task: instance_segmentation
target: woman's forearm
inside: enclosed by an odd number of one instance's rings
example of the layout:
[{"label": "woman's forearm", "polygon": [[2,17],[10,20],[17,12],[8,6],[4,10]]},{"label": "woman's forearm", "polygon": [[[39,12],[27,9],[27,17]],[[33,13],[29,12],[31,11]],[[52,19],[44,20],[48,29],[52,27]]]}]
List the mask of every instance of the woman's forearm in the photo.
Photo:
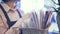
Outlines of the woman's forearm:
[{"label": "woman's forearm", "polygon": [[29,18],[30,14],[27,14],[25,15],[16,22],[12,27],[19,27],[23,22],[25,20],[28,18]]},{"label": "woman's forearm", "polygon": [[15,34],[15,32],[19,33],[19,29],[24,20],[28,18],[28,17],[31,15],[27,14],[25,15],[21,18],[9,29],[7,31],[5,34]]},{"label": "woman's forearm", "polygon": [[19,34],[19,28],[17,27],[13,27],[9,29],[4,33],[7,34]]}]

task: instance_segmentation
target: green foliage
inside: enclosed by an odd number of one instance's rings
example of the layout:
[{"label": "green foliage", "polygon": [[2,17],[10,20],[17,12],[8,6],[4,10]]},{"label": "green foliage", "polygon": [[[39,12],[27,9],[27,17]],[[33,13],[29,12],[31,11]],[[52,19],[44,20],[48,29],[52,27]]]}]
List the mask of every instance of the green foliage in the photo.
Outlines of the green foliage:
[{"label": "green foliage", "polygon": [[59,3],[57,3],[53,0],[51,0],[53,3],[59,6],[57,9],[54,7],[53,7],[56,13],[57,12],[59,16],[60,14],[60,7]]}]

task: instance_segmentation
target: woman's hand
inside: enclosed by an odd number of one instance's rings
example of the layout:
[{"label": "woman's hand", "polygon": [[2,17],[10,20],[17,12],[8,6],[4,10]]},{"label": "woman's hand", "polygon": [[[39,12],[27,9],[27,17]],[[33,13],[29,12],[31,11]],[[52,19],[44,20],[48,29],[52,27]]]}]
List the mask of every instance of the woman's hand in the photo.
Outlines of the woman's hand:
[{"label": "woman's hand", "polygon": [[29,13],[25,15],[23,15],[23,17],[18,20],[12,27],[18,27],[22,25],[23,21],[30,17],[30,14]]},{"label": "woman's hand", "polygon": [[26,19],[30,17],[30,14],[27,14],[25,15],[21,18],[9,29],[8,30],[5,34],[19,34],[19,31],[20,27],[25,19]]}]

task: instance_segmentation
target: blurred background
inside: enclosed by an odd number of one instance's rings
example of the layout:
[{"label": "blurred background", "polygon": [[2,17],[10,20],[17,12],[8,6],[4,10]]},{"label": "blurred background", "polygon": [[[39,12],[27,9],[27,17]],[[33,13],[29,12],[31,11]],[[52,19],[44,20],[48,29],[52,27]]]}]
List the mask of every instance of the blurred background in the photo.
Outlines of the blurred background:
[{"label": "blurred background", "polygon": [[[23,10],[26,15],[27,13],[36,12],[38,15],[39,16],[39,11],[42,10],[44,12],[44,15],[45,15],[45,13],[47,10],[52,10],[52,11],[55,11],[52,7],[55,7],[55,8],[60,7],[52,2],[52,0],[21,0],[21,1],[17,2],[14,3],[17,8],[20,8],[21,10]],[[59,31],[58,24],[57,23],[55,23],[51,25],[50,29],[48,29],[49,32],[53,32],[53,31],[56,32],[56,31]],[[53,1],[55,1],[56,3],[58,3],[58,0],[53,0]],[[54,15],[57,15],[57,13],[54,13]],[[2,0],[0,0],[0,2],[2,2]],[[37,17],[40,18],[40,17]],[[50,22],[53,23],[53,22]],[[56,17],[56,16],[55,16]],[[56,18],[55,18],[56,19]],[[57,20],[56,21],[57,21]],[[54,28],[55,28],[55,29]]]}]

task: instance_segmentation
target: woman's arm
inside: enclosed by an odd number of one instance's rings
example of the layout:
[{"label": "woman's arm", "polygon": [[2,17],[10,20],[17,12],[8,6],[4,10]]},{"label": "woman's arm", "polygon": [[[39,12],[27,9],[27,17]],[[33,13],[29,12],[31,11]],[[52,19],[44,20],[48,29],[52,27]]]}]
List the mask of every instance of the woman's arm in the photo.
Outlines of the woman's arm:
[{"label": "woman's arm", "polygon": [[30,17],[30,14],[26,14],[22,16],[23,17],[19,19],[12,27],[19,27],[23,22],[25,20]]},{"label": "woman's arm", "polygon": [[[25,15],[16,22],[5,34],[20,34],[19,33],[20,26],[23,26],[20,24],[22,24],[24,20],[28,18],[30,15],[31,14],[27,14]],[[14,32],[15,32],[16,33],[14,33]]]},{"label": "woman's arm", "polygon": [[0,10],[0,34],[3,34],[7,31],[8,27],[6,19],[1,9]]},{"label": "woman's arm", "polygon": [[7,30],[8,28],[4,22],[0,14],[0,34],[4,34]]}]

